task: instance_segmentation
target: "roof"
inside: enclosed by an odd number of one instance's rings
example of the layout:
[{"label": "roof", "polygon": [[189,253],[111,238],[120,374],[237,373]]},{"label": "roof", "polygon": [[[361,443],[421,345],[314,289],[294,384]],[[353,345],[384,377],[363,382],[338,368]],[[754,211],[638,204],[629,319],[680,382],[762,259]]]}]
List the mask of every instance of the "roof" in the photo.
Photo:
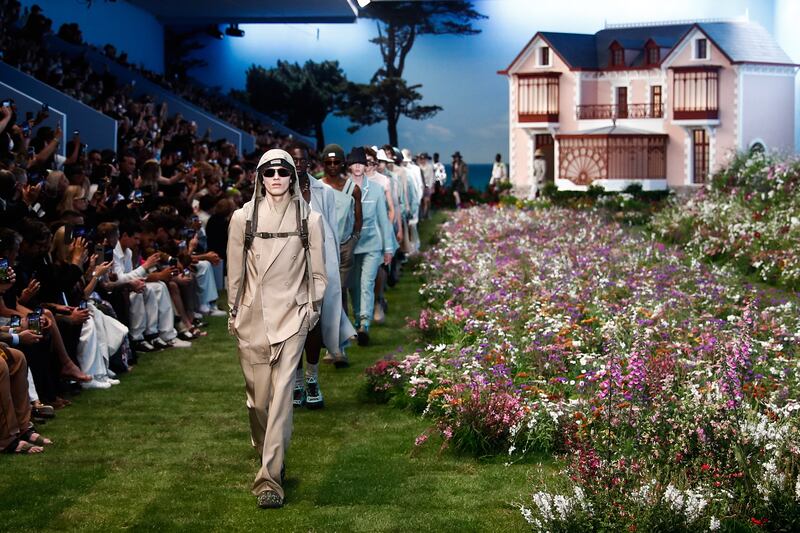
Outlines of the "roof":
[{"label": "roof", "polygon": [[[757,23],[747,21],[682,23],[604,29],[594,34],[587,34],[552,32],[539,32],[503,73],[507,73],[510,68],[517,62],[537,36],[541,36],[572,70],[596,70],[605,68],[609,65],[610,45],[616,41],[626,49],[639,51],[644,49],[646,43],[652,39],[660,48],[673,50],[693,28],[698,28],[734,63],[759,63],[785,65],[794,65],[792,59],[784,52],[766,29]],[[635,67],[644,66],[645,54],[635,54],[626,66]],[[668,53],[661,53],[661,59],[665,59]]]}]

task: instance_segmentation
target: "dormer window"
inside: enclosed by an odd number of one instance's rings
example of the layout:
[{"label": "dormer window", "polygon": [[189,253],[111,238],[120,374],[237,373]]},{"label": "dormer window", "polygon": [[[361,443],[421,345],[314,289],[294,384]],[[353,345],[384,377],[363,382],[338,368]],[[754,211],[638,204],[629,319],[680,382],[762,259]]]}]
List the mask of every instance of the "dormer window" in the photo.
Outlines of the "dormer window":
[{"label": "dormer window", "polygon": [[660,60],[660,49],[656,46],[652,46],[647,49],[647,65],[657,65]]},{"label": "dormer window", "polygon": [[539,66],[550,66],[550,48],[546,46],[542,46],[540,49]]},{"label": "dormer window", "polygon": [[617,67],[624,66],[624,48],[615,40],[610,46],[610,66]]},{"label": "dormer window", "polygon": [[699,38],[695,40],[695,59],[708,59],[708,42],[706,38]]}]

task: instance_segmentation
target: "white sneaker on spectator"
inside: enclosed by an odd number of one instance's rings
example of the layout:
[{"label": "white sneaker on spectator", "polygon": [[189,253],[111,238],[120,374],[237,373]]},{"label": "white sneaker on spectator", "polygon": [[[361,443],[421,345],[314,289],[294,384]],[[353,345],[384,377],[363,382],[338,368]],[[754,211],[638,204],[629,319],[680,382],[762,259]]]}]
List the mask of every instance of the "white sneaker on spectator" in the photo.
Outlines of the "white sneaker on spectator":
[{"label": "white sneaker on spectator", "polygon": [[120,380],[108,377],[105,382],[108,383],[113,386],[113,385],[117,385],[120,384]]},{"label": "white sneaker on spectator", "polygon": [[203,316],[201,313],[197,312],[194,313],[193,314],[193,318],[198,319],[202,319],[203,317]]},{"label": "white sneaker on spectator", "polygon": [[227,316],[228,313],[222,310],[215,307],[209,311],[208,316],[215,317],[223,317]]},{"label": "white sneaker on spectator", "polygon": [[210,308],[207,304],[203,304],[198,307],[198,312],[203,315],[205,315],[209,313],[211,309]]},{"label": "white sneaker on spectator", "polygon": [[90,380],[92,381],[81,383],[81,387],[84,389],[107,389],[111,387],[111,384],[107,382],[102,382],[95,379]]},{"label": "white sneaker on spectator", "polygon": [[193,345],[192,344],[191,342],[182,340],[178,338],[175,338],[167,342],[168,345],[175,348],[189,348]]}]

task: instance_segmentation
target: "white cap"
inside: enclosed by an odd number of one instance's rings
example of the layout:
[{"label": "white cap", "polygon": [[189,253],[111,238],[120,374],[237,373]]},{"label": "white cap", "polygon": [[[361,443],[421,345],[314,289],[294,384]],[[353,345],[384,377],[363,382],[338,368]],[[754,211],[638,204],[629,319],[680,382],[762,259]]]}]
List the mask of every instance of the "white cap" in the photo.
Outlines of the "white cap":
[{"label": "white cap", "polygon": [[406,148],[405,148],[401,150],[401,152],[403,156],[403,161],[406,162],[411,162],[412,158],[410,150]]},{"label": "white cap", "polygon": [[387,156],[386,152],[382,149],[377,149],[376,152],[376,157],[378,161],[381,161],[389,163],[394,163],[393,159]]}]

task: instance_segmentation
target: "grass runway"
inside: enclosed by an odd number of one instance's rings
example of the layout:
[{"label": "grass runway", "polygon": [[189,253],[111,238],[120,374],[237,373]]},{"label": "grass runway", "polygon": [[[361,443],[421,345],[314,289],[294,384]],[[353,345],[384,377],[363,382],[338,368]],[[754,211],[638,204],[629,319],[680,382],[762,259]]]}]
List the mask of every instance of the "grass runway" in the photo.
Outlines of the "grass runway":
[{"label": "grass runway", "polygon": [[[503,457],[484,461],[440,451],[434,441],[415,451],[414,439],[428,424],[412,413],[363,401],[363,369],[386,354],[414,349],[414,334],[405,327],[406,318],[419,314],[419,279],[407,272],[400,283],[387,293],[390,309],[385,325],[372,327],[370,347],[349,349],[352,366],[344,371],[320,364],[320,380],[327,407],[321,411],[295,410],[293,441],[287,457],[286,506],[280,510],[259,510],[249,488],[260,460],[250,445],[242,378],[233,339],[226,332],[224,318],[211,319],[208,336],[189,349],[142,355],[134,372],[122,377],[122,384],[109,390],[84,392],[40,430],[56,442],[42,456],[0,456],[0,531],[223,531],[520,531],[527,525],[512,504],[532,491],[539,469],[534,463],[503,466]],[[436,231],[434,222],[423,226],[423,243]]]}]

